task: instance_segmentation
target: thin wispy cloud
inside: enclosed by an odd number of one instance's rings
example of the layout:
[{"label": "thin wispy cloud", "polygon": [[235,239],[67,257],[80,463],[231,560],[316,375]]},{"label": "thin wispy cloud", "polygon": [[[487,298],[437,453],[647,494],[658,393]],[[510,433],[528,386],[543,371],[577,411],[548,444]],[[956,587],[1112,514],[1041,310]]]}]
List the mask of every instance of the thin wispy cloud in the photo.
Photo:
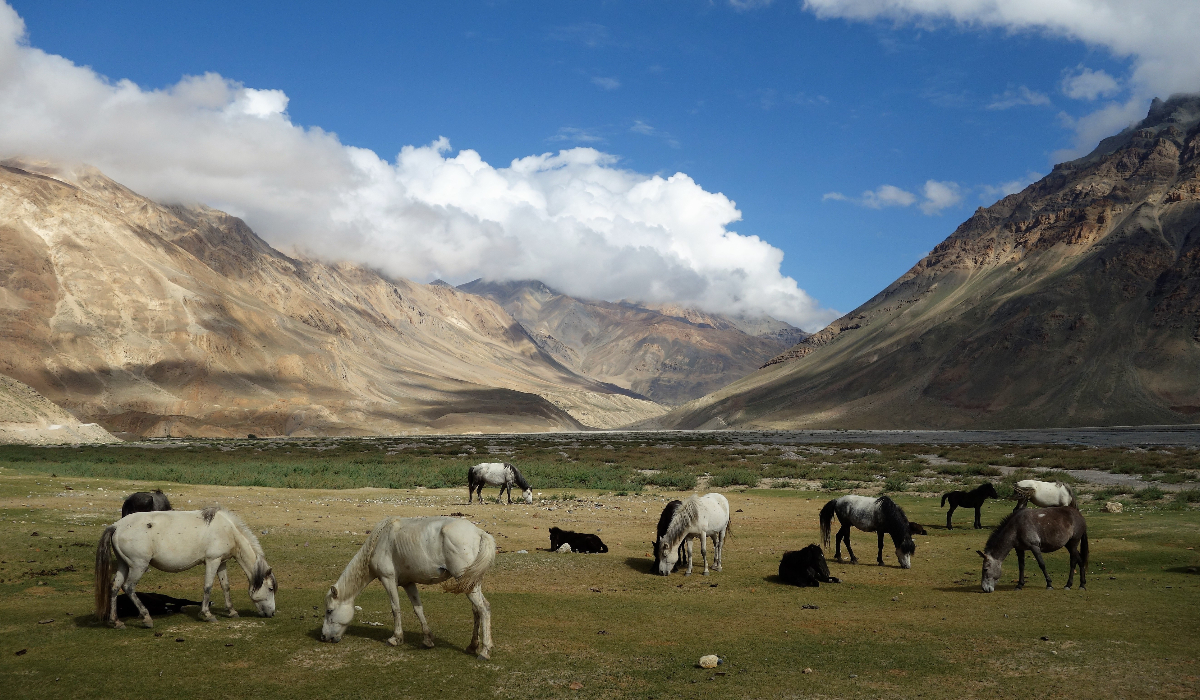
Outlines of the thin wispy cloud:
[{"label": "thin wispy cloud", "polygon": [[[1034,2],[1005,2],[998,0],[804,0],[803,7],[820,18],[865,21],[886,20],[936,29],[941,22],[965,30],[1002,29],[1009,32],[1026,32],[1079,41],[1089,46],[1104,48],[1114,57],[1131,61],[1131,70],[1126,85],[1128,96],[1124,102],[1107,104],[1070,124],[1075,132],[1075,146],[1055,154],[1057,158],[1073,157],[1089,151],[1100,139],[1124,127],[1144,115],[1151,98],[1196,91],[1200,84],[1200,53],[1197,49],[1196,27],[1200,25],[1200,1],[1183,0],[1041,0]],[[1085,98],[1089,95],[1115,94],[1103,79],[1068,88]]]},{"label": "thin wispy cloud", "polygon": [[1031,90],[1026,86],[1022,85],[1015,89],[1008,89],[1001,95],[994,96],[992,102],[986,107],[990,110],[1004,110],[1022,106],[1034,106],[1049,105],[1051,102],[1048,96],[1042,93]]},{"label": "thin wispy cloud", "polygon": [[592,130],[588,129],[573,127],[560,127],[556,133],[546,140],[556,142],[582,143],[591,144],[601,144],[606,142],[605,138],[599,135]]},{"label": "thin wispy cloud", "polygon": [[252,88],[214,73],[187,77],[162,89],[146,90],[127,80],[115,80],[29,45],[22,20],[9,5],[0,3],[0,158],[23,156],[60,163],[68,172],[75,164],[89,163],[134,190],[162,202],[201,202],[242,217],[268,242],[287,251],[364,264],[394,276],[418,280],[539,279],[570,294],[593,298],[671,302],[724,313],[766,313],[814,331],[835,317],[780,271],[784,252],[757,237],[740,235],[731,227],[742,218],[734,202],[722,194],[707,191],[686,174],[649,175],[622,168],[616,157],[585,146],[532,155],[495,167],[470,148],[456,151],[444,137],[425,145],[406,146],[391,160],[342,142],[331,132],[295,124],[287,114],[288,95],[278,90]]},{"label": "thin wispy cloud", "polygon": [[581,44],[590,48],[595,48],[610,43],[610,33],[607,27],[598,23],[584,22],[550,29],[547,35],[550,40]]},{"label": "thin wispy cloud", "polygon": [[656,128],[649,124],[641,120],[635,120],[633,125],[629,128],[631,132],[642,135],[659,138],[663,140],[673,148],[680,148],[680,143],[671,134]]},{"label": "thin wispy cloud", "polygon": [[595,85],[605,90],[609,91],[618,89],[621,85],[618,79],[610,77],[602,77],[598,76],[592,78],[591,82]]},{"label": "thin wispy cloud", "polygon": [[984,184],[978,187],[980,200],[989,203],[994,202],[1006,196],[1019,192],[1032,183],[1040,179],[1042,174],[1029,170],[1023,178],[1019,178],[993,185]]},{"label": "thin wispy cloud", "polygon": [[930,216],[939,214],[944,210],[961,203],[963,196],[963,189],[956,182],[928,180],[923,186],[921,197],[908,190],[889,184],[882,185],[873,190],[864,191],[858,197],[851,197],[837,191],[825,193],[822,197],[822,201],[840,201],[875,210],[894,207],[904,208],[916,205],[925,214]]},{"label": "thin wispy cloud", "polygon": [[1080,65],[1076,70],[1064,76],[1060,86],[1063,94],[1072,99],[1092,101],[1104,97],[1110,97],[1120,92],[1121,88],[1117,80],[1102,69],[1094,71]]}]

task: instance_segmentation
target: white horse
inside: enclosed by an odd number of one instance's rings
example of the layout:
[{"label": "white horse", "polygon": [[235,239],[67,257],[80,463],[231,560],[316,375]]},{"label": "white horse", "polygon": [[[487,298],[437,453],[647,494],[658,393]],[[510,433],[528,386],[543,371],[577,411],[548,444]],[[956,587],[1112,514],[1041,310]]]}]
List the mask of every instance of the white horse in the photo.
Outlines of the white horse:
[{"label": "white horse", "polygon": [[706,553],[706,537],[712,537],[714,548],[714,560],[712,569],[718,572],[722,570],[723,543],[730,530],[730,512],[728,500],[718,492],[699,497],[694,495],[685,500],[675,511],[665,532],[656,543],[658,564],[657,573],[665,576],[670,574],[680,556],[680,544],[687,543],[687,567],[685,575],[692,574],[691,540],[698,537],[704,562],[704,575],[710,574]]},{"label": "white horse", "polygon": [[468,474],[469,504],[477,491],[479,495],[480,503],[484,502],[482,490],[485,485],[500,486],[500,492],[497,498],[498,504],[506,489],[508,492],[508,503],[512,504],[511,491],[514,484],[522,491],[522,496],[526,504],[532,504],[532,493],[531,486],[516,467],[509,463],[481,463],[470,468]]},{"label": "white horse", "polygon": [[1030,502],[1039,507],[1053,507],[1064,506],[1077,507],[1075,494],[1071,486],[1062,482],[1047,482],[1028,479],[1018,481],[1014,487],[1014,496],[1018,502],[1013,511],[1024,507]]},{"label": "white horse", "polygon": [[217,506],[199,511],[162,511],[133,513],[105,529],[97,547],[94,582],[96,613],[101,620],[106,618],[117,629],[125,628],[117,616],[117,599],[122,587],[138,610],[146,627],[153,627],[152,617],[135,593],[135,587],[150,566],[166,572],[181,572],[202,564],[206,565],[201,617],[209,622],[216,619],[209,609],[214,576],[220,580],[229,617],[237,617],[232,603],[226,565],[227,560],[235,557],[247,577],[250,597],[262,617],[272,617],[275,612],[276,580],[253,532],[233,513]]},{"label": "white horse", "polygon": [[404,587],[422,628],[424,647],[434,647],[432,634],[425,617],[416,584],[444,583],[444,590],[454,593],[465,593],[472,604],[474,616],[473,638],[466,650],[488,660],[492,648],[490,606],[481,591],[483,577],[494,561],[496,550],[494,538],[465,519],[449,517],[428,517],[410,518],[392,517],[378,523],[327,594],[321,641],[339,642],[354,618],[354,599],[372,580],[379,579],[389,597],[394,618],[394,635],[386,641],[394,647],[403,641],[398,585]]}]

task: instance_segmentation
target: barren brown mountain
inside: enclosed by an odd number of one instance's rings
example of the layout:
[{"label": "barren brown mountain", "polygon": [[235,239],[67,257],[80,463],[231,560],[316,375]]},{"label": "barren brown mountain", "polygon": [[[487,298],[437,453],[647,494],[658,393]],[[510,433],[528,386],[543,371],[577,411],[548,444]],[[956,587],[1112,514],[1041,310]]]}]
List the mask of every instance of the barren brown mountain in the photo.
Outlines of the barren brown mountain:
[{"label": "barren brown mountain", "polygon": [[205,207],[163,206],[132,192],[91,169],[64,170],[11,162],[0,170],[0,373],[21,381],[86,422],[97,422],[109,430],[144,435],[237,435],[390,434],[415,431],[528,431],[615,426],[660,414],[663,407],[571,372],[537,347],[521,326],[493,301],[450,288],[390,279],[362,267],[291,258],[271,248],[237,218]]},{"label": "barren brown mountain", "polygon": [[673,427],[978,428],[1195,423],[1200,419],[1200,96],[1176,96],[1166,102],[1155,100],[1144,122],[1102,142],[1089,156],[1058,166],[1039,182],[976,213],[912,269],[872,299],[739,382],[678,409],[651,424]]},{"label": "barren brown mountain", "polygon": [[583,300],[557,292],[538,281],[494,282],[479,280],[458,287],[463,290],[492,298],[519,321],[544,351],[579,374],[632,390],[665,405],[677,405],[715,390],[754,371],[765,362],[808,335],[804,331],[770,317],[747,318],[710,314],[683,307]]}]

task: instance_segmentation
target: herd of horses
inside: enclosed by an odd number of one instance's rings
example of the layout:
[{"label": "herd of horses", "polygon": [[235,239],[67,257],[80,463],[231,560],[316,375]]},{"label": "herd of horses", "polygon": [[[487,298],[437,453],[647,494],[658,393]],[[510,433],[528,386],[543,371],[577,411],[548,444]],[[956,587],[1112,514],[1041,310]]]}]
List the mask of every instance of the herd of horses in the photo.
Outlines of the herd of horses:
[{"label": "herd of horses", "polygon": [[[94,583],[96,615],[116,628],[125,627],[119,618],[132,612],[117,602],[122,589],[146,627],[153,627],[152,611],[172,611],[193,601],[136,592],[137,583],[150,567],[171,573],[205,565],[201,618],[216,620],[210,609],[213,580],[220,581],[228,616],[235,618],[226,563],[234,558],[246,576],[250,598],[261,616],[274,616],[277,582],[255,535],[235,513],[217,506],[197,511],[174,511],[162,490],[132,494],[123,505],[121,519],[104,530],[96,550]],[[399,588],[405,589],[422,629],[424,646],[433,647],[432,633],[424,614],[417,584],[442,584],[445,591],[466,595],[473,608],[474,630],[469,652],[488,660],[492,646],[490,605],[482,593],[482,580],[497,556],[494,537],[466,519],[450,516],[390,517],[375,525],[326,595],[321,641],[339,642],[355,616],[355,597],[376,578],[388,594],[394,621],[393,646],[403,642]],[[981,588],[993,592],[1004,560],[1014,548],[1018,553],[1019,573],[1017,590],[1025,585],[1025,553],[1031,551],[1051,589],[1042,554],[1066,547],[1070,554],[1069,590],[1078,565],[1081,589],[1085,587],[1088,556],[1086,522],[1078,510],[1074,492],[1067,484],[1024,480],[1015,485],[1016,508],[993,530],[979,555],[983,558]],[[688,576],[693,572],[693,543],[699,539],[704,576],[710,573],[706,541],[713,541],[712,571],[721,572],[724,543],[730,532],[730,505],[719,492],[669,502],[660,515],[655,535],[653,573],[666,576],[682,567]],[[824,549],[828,550],[834,517],[840,524],[835,539],[835,558],[840,561],[843,542],[852,563],[857,561],[850,544],[851,528],[878,534],[877,563],[882,566],[885,534],[892,539],[899,567],[909,570],[916,547],[912,535],[925,533],[891,498],[848,495],[828,501],[820,510],[819,523]],[[779,566],[780,581],[802,586],[841,582],[830,574],[821,545],[784,553]],[[497,502],[516,485],[531,504],[532,488],[516,467],[507,463],[483,463],[469,469],[469,499],[487,485],[500,486]],[[999,498],[993,485],[987,483],[971,491],[954,491],[943,495],[942,506],[949,502],[947,529],[952,529],[952,514],[957,507],[975,508],[975,528],[980,529],[980,509],[987,498]],[[551,551],[608,552],[597,535],[567,531],[551,527]]]}]

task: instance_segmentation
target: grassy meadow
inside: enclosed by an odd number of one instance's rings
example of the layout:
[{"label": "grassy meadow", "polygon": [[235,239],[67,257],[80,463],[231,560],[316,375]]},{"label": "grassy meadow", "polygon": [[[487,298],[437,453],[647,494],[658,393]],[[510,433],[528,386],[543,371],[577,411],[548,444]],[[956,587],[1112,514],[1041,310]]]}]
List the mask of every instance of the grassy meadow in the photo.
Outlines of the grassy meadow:
[{"label": "grassy meadow", "polygon": [[[1200,568],[1199,451],[989,446],[756,445],[731,434],[595,434],[286,441],[167,441],[141,446],[0,449],[0,681],[7,697],[41,697],[289,694],[295,697],[407,695],[423,697],[992,697],[1194,697],[1200,693]],[[220,503],[239,513],[257,533],[280,582],[276,618],[256,618],[239,569],[230,568],[239,617],[200,623],[195,608],[117,632],[91,618],[92,565],[96,541],[128,492],[162,486],[178,510]],[[392,621],[383,590],[375,583],[357,600],[363,610],[341,644],[318,642],[322,598],[373,524],[388,515],[464,515],[495,535],[501,551],[483,589],[492,606],[495,650],[487,663],[465,654],[472,621],[468,601],[430,586],[421,591],[438,646],[419,649],[419,626],[404,600],[405,647],[387,647]],[[972,512],[959,510],[952,532],[934,494],[989,479],[1008,489],[1012,480],[1040,468],[1142,475],[1144,484],[1076,485],[1089,526],[1092,558],[1088,591],[1065,591],[1066,552],[1046,555],[1056,589],[1046,591],[1030,558],[1031,585],[1015,592],[1016,556],[1009,556],[998,592],[982,594],[978,555],[987,533],[970,528]],[[875,536],[852,532],[860,564],[829,562],[840,583],[800,590],[775,579],[781,552],[818,541],[817,512],[826,499],[848,492],[876,493],[886,489],[929,534],[918,538],[913,570],[898,569],[888,541],[884,567],[874,566]],[[660,578],[649,573],[653,527],[665,501],[696,489],[724,491],[734,510],[723,573]],[[517,463],[536,488],[534,505],[466,505],[465,468],[484,459]],[[546,552],[551,525],[599,534],[611,548],[606,555],[568,555]],[[200,599],[202,571],[147,574],[138,589]],[[984,509],[984,528],[995,525],[1012,505],[991,500]],[[727,662],[713,671],[696,667],[703,654],[719,654]],[[1123,500],[1123,514],[1099,512],[1105,500]]]}]

